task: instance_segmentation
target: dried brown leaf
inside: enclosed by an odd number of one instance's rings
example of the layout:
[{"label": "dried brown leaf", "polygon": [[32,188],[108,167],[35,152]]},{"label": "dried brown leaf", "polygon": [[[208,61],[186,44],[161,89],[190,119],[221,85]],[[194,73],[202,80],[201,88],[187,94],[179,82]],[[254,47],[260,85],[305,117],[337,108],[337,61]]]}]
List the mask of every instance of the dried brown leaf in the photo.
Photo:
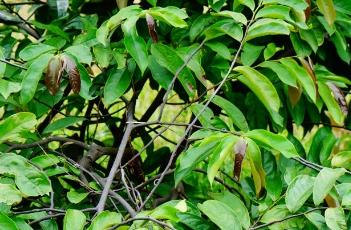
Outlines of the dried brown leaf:
[{"label": "dried brown leaf", "polygon": [[80,74],[74,61],[70,58],[66,56],[64,58],[65,68],[66,72],[67,72],[70,84],[71,87],[73,92],[78,94],[80,92],[81,84]]},{"label": "dried brown leaf", "polygon": [[46,73],[45,78],[45,84],[48,89],[50,93],[50,94],[55,95],[57,92],[60,86],[60,80],[64,69],[63,62],[58,56],[53,56],[55,57],[51,58],[48,64]]},{"label": "dried brown leaf", "polygon": [[146,20],[148,28],[148,30],[153,42],[156,43],[158,42],[158,36],[156,30],[155,22],[153,17],[151,15],[147,14],[146,15]]},{"label": "dried brown leaf", "polygon": [[297,103],[298,103],[300,99],[302,94],[302,90],[301,87],[296,88],[291,86],[288,86],[288,94],[289,100],[293,108]]},{"label": "dried brown leaf", "polygon": [[247,148],[247,144],[245,140],[243,139],[241,139],[235,144],[234,149],[235,154],[234,169],[234,176],[237,181],[241,180],[240,179],[241,170],[242,166],[242,163],[246,153]]},{"label": "dried brown leaf", "polygon": [[311,0],[306,0],[306,2],[308,5],[309,6],[305,9],[304,13],[305,13],[306,22],[308,20],[311,14]]}]

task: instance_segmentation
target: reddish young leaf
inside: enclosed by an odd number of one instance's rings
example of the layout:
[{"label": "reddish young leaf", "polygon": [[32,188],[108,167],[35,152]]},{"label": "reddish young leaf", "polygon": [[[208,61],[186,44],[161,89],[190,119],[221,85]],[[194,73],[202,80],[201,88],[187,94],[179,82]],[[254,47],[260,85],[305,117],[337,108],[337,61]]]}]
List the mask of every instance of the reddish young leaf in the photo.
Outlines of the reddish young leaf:
[{"label": "reddish young leaf", "polygon": [[64,59],[64,63],[65,69],[68,74],[69,81],[73,92],[78,94],[80,91],[81,85],[80,74],[74,61],[69,58],[70,57],[65,56]]},{"label": "reddish young leaf", "polygon": [[304,13],[305,13],[306,22],[308,20],[311,14],[311,0],[305,0],[308,5],[309,6],[305,9]]},{"label": "reddish young leaf", "polygon": [[51,58],[48,64],[46,73],[45,78],[45,84],[48,89],[50,93],[50,94],[55,95],[57,92],[60,86],[60,80],[64,69],[63,64],[63,62],[59,57],[55,56]]},{"label": "reddish young leaf", "polygon": [[149,33],[154,43],[157,43],[158,41],[158,36],[156,30],[154,18],[149,14],[146,14],[146,20],[148,28]]},{"label": "reddish young leaf", "polygon": [[234,171],[234,176],[237,181],[239,181],[241,172],[242,162],[244,158],[246,153],[247,145],[246,141],[243,139],[241,139],[235,144],[234,149],[235,154]]}]

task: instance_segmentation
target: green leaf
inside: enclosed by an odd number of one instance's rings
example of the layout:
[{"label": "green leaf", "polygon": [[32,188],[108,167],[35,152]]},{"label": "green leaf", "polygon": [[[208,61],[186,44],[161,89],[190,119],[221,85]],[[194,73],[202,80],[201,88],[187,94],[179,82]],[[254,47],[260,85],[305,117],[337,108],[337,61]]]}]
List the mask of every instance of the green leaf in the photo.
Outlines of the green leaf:
[{"label": "green leaf", "polygon": [[[3,78],[6,70],[6,63],[5,63],[1,61],[0,62],[0,79]],[[0,60],[1,60],[5,59],[4,52],[4,48],[2,47],[0,47]]]},{"label": "green leaf", "polygon": [[262,19],[259,19],[249,28],[247,38],[246,36],[246,41],[252,40],[253,39],[259,37],[270,35],[289,35],[290,31],[289,27],[291,27],[289,24],[284,21],[280,19],[271,19],[266,18]]},{"label": "green leaf", "polygon": [[[184,62],[181,57],[179,57],[176,51],[170,47],[165,45],[159,44],[152,44],[151,48],[151,52],[153,56],[159,64],[169,70],[171,73],[176,74],[178,70],[184,63]],[[190,97],[194,96],[194,91],[196,88],[196,83],[194,78],[192,74],[188,68],[183,68],[183,70],[179,73],[178,78],[185,90],[188,94]]]},{"label": "green leaf", "polygon": [[147,13],[154,17],[156,19],[166,23],[173,26],[174,27],[182,28],[187,27],[187,23],[183,20],[188,17],[188,16],[185,11],[185,10],[172,6],[168,6],[163,8],[161,7],[154,7],[148,10]]},{"label": "green leaf", "polygon": [[[142,76],[148,65],[148,61],[147,46],[143,38],[137,35],[136,29],[135,27],[135,23],[138,18],[138,17],[133,18],[135,19],[129,19],[123,24],[122,28],[124,32],[124,43],[126,48],[128,52],[133,58],[136,62],[140,69]],[[132,20],[132,24],[127,23]]]},{"label": "green leaf", "polygon": [[238,141],[239,137],[232,135],[222,138],[221,142],[211,155],[209,161],[207,169],[207,173],[208,179],[211,185],[212,185],[214,179],[219,169],[222,165],[226,158],[232,154],[234,153],[233,148],[236,142]]},{"label": "green leaf", "polygon": [[178,200],[172,200],[170,201],[169,201],[160,205],[154,209],[153,209],[149,215],[156,219],[164,219],[171,220],[177,222],[179,221],[179,219],[177,215],[178,212],[186,212],[187,210],[187,205],[184,199],[180,201]]},{"label": "green leaf", "polygon": [[2,96],[6,99],[13,93],[19,92],[21,89],[21,84],[17,82],[8,81],[4,79],[1,79],[1,75],[0,78],[0,92]]},{"label": "green leaf", "polygon": [[248,211],[244,203],[235,195],[227,191],[225,191],[222,193],[210,194],[210,196],[216,200],[217,200],[228,206],[236,215],[241,224],[241,225],[244,229],[248,229],[250,226],[250,216]]},{"label": "green leaf", "polygon": [[20,203],[22,199],[22,195],[20,191],[12,184],[4,184],[0,183],[0,202],[10,205],[18,204]]},{"label": "green leaf", "polygon": [[254,11],[255,7],[255,1],[253,0],[238,0],[238,4],[239,3],[242,5],[246,6],[252,11]]},{"label": "green leaf", "polygon": [[212,50],[222,57],[228,60],[231,60],[231,54],[228,47],[222,43],[220,42],[210,41],[212,42],[206,42],[205,45],[209,47]]},{"label": "green leaf", "polygon": [[211,227],[213,227],[210,222],[204,219],[200,216],[190,213],[182,213],[180,212],[176,214],[177,216],[180,220],[179,220],[181,223],[194,230],[211,230]]},{"label": "green leaf", "polygon": [[167,90],[172,81],[173,77],[173,75],[165,68],[157,63],[156,58],[150,55],[148,59],[149,63],[148,65],[152,75],[153,79],[163,88]]},{"label": "green leaf", "polygon": [[252,90],[267,109],[269,111],[278,112],[281,104],[278,93],[272,83],[262,74],[256,70],[250,67],[246,66],[237,66],[234,70],[242,74],[238,78],[239,82],[240,81]]},{"label": "green leaf", "polygon": [[84,98],[84,99],[89,100],[93,99],[95,97],[92,97],[90,92],[90,88],[92,85],[92,84],[89,73],[88,72],[84,66],[77,61],[77,59],[74,59],[76,63],[80,75],[81,81],[81,87],[79,95]]},{"label": "green leaf", "polygon": [[43,171],[40,170],[36,167],[30,164],[28,160],[21,156],[11,153],[7,153],[5,154],[0,154],[0,174],[9,174],[15,176],[15,182],[20,191],[26,196],[34,196],[45,195],[52,191],[50,181]]},{"label": "green leaf", "polygon": [[319,211],[315,211],[313,212],[312,212],[305,214],[306,217],[313,225],[317,227],[317,229],[327,229],[327,227],[326,225],[324,216],[322,216],[322,215],[317,212]]},{"label": "green leaf", "polygon": [[97,216],[93,219],[91,224],[87,230],[107,230],[111,227],[120,223],[121,223],[122,219],[122,215],[118,213],[114,212],[107,211],[103,211]]},{"label": "green leaf", "polygon": [[57,155],[50,154],[46,154],[44,155],[36,156],[30,160],[33,164],[43,169],[50,167],[54,165],[57,165],[60,161],[59,157],[55,156]]},{"label": "green leaf", "polygon": [[77,58],[75,59],[80,63],[82,63],[90,65],[90,64],[92,61],[92,56],[89,47],[84,45],[73,45],[75,46],[71,46],[65,49],[65,52],[70,54]]},{"label": "green leaf", "polygon": [[117,70],[111,72],[106,82],[106,84],[104,90],[104,101],[106,105],[110,105],[111,104],[117,99],[125,93],[125,92],[128,88],[131,81],[131,74],[128,69],[124,68],[125,69],[115,69]]},{"label": "green leaf", "polygon": [[319,9],[323,14],[325,18],[329,25],[333,25],[336,18],[336,12],[334,7],[333,0],[316,0],[317,7],[319,8]]},{"label": "green leaf", "polygon": [[313,200],[315,205],[318,205],[323,202],[323,200],[334,186],[337,179],[345,173],[345,169],[338,168],[340,169],[323,168],[316,177],[313,189]]},{"label": "green leaf", "polygon": [[64,117],[64,118],[57,120],[56,120],[48,125],[44,130],[43,132],[44,134],[53,132],[59,130],[61,130],[69,126],[74,125],[74,124],[84,120],[86,118],[80,117]]},{"label": "green leaf", "polygon": [[40,43],[38,44],[31,44],[27,46],[19,52],[19,56],[22,60],[27,61],[31,60],[45,53],[56,50],[56,47]]},{"label": "green leaf", "polygon": [[90,193],[84,192],[80,192],[72,189],[68,192],[67,193],[67,197],[69,201],[70,202],[74,204],[77,204],[84,200],[89,194]]},{"label": "green leaf", "polygon": [[68,41],[70,41],[70,38],[67,33],[62,30],[59,26],[52,24],[44,24],[37,21],[31,21],[31,25],[32,24],[36,27],[40,29],[46,30],[51,33],[59,36],[63,38]]},{"label": "green leaf", "polygon": [[287,1],[283,0],[263,0],[262,3],[265,4],[274,4],[272,3],[288,6],[296,10],[297,11],[304,11],[308,6],[307,2],[304,0],[291,0]]},{"label": "green leaf", "polygon": [[269,43],[264,50],[264,59],[267,60],[268,60],[274,56],[278,51],[282,50],[284,49],[276,46],[275,43]]},{"label": "green leaf", "polygon": [[249,128],[245,117],[243,114],[234,104],[227,100],[219,96],[215,96],[211,101],[225,111],[227,115],[231,118],[232,122],[241,130],[245,132],[249,130]]},{"label": "green leaf", "polygon": [[31,113],[27,112],[19,112],[1,121],[0,122],[0,143],[1,143],[8,140],[10,141],[19,140],[17,139],[21,137],[22,132],[30,130],[34,128],[37,122],[35,115]]},{"label": "green leaf", "polygon": [[287,208],[288,208],[290,212],[294,212],[298,211],[312,194],[313,190],[313,184],[315,180],[315,178],[307,175],[299,175],[290,183],[286,192],[285,200]]},{"label": "green leaf", "polygon": [[286,158],[297,157],[299,156],[293,144],[285,137],[281,135],[277,134],[275,134],[266,130],[260,129],[256,129],[245,133],[245,136],[250,138],[252,139],[260,145],[269,149],[272,149],[282,153]]},{"label": "green leaf", "polygon": [[86,221],[86,217],[82,211],[73,209],[68,209],[66,212],[63,222],[63,230],[83,230]]},{"label": "green leaf", "polygon": [[253,45],[247,42],[246,42],[243,47],[243,49],[241,53],[241,60],[243,64],[244,65],[251,66],[259,57],[261,53],[264,48],[264,46],[259,46]]},{"label": "green leaf", "polygon": [[243,23],[241,24],[245,25],[247,24],[247,20],[245,16],[241,13],[234,12],[232,11],[225,10],[221,11],[217,13],[213,13],[213,15],[218,16],[226,17],[231,18],[238,22]]},{"label": "green leaf", "polygon": [[30,101],[31,101],[35,94],[39,80],[41,79],[43,71],[44,71],[47,66],[49,61],[53,56],[53,54],[45,53],[40,56],[34,60],[26,71],[24,72],[22,81],[21,86],[22,90],[20,92],[20,98],[21,104],[26,104]]},{"label": "green leaf", "polygon": [[341,207],[336,207],[338,208],[328,208],[325,212],[325,220],[328,227],[332,230],[346,230],[347,228],[346,220],[345,216],[344,211]]},{"label": "green leaf", "polygon": [[233,210],[222,202],[215,200],[208,200],[201,204],[198,204],[199,209],[214,223],[222,230],[239,230],[241,229],[239,220]]},{"label": "green leaf", "polygon": [[110,48],[110,47],[105,48],[102,44],[98,44],[93,47],[93,52],[95,56],[97,62],[100,68],[104,68],[108,67],[112,58],[112,52]]},{"label": "green leaf", "polygon": [[348,43],[343,33],[338,30],[336,30],[334,34],[331,37],[331,39],[334,45],[339,56],[342,60],[348,64],[349,64],[351,59],[351,55],[349,51]]},{"label": "green leaf", "polygon": [[334,136],[333,135],[330,128],[328,127],[323,127],[319,129],[318,129],[313,138],[309,151],[307,155],[307,160],[311,161],[315,163],[319,163],[320,161],[319,159],[322,148],[324,141],[325,140],[330,139],[330,136]]},{"label": "green leaf", "polygon": [[207,41],[224,35],[227,35],[240,42],[243,36],[243,32],[241,26],[231,19],[224,19],[215,23],[207,28],[203,33],[205,36]]},{"label": "green leaf", "polygon": [[67,12],[69,5],[69,1],[67,0],[48,0],[48,4],[50,9],[55,11],[57,17],[61,17],[65,15]]},{"label": "green leaf", "polygon": [[273,221],[277,221],[282,219],[286,217],[289,213],[289,211],[286,206],[281,204],[282,205],[277,205],[270,209],[262,216],[261,221],[263,223],[269,223]]},{"label": "green leaf", "polygon": [[283,83],[293,87],[297,88],[297,84],[295,75],[292,72],[288,71],[287,71],[286,67],[279,63],[275,61],[266,61],[259,64],[260,67],[268,68],[275,72],[278,77]]},{"label": "green leaf", "polygon": [[332,161],[331,163],[333,167],[342,167],[347,169],[351,169],[351,151],[342,151],[333,156]]},{"label": "green leaf", "polygon": [[129,6],[121,9],[118,13],[111,17],[108,21],[104,22],[96,32],[96,39],[105,46],[107,46],[109,42],[110,33],[114,31],[125,19],[138,15],[139,15],[142,10],[139,5],[131,5]]},{"label": "green leaf", "polygon": [[9,217],[2,213],[0,213],[0,229],[7,230],[19,230],[15,222],[10,218]]},{"label": "green leaf", "polygon": [[280,61],[286,68],[290,73],[294,75],[296,79],[297,79],[304,89],[306,93],[313,102],[316,103],[316,99],[317,95],[315,82],[305,69],[297,64],[297,63],[294,59],[290,58],[284,58],[280,59]]},{"label": "green leaf", "polygon": [[338,103],[334,97],[333,93],[327,84],[321,81],[318,81],[318,88],[319,94],[323,100],[331,116],[335,122],[342,125],[344,121],[345,117],[345,115],[342,111]]},{"label": "green leaf", "polygon": [[177,166],[174,174],[175,178],[175,183],[176,185],[194,169],[196,165],[205,159],[210,155],[215,148],[219,145],[221,140],[224,136],[222,135],[213,135],[211,136],[206,138],[202,141],[200,145],[195,147],[189,148],[186,152],[182,154],[179,160],[179,164]]}]

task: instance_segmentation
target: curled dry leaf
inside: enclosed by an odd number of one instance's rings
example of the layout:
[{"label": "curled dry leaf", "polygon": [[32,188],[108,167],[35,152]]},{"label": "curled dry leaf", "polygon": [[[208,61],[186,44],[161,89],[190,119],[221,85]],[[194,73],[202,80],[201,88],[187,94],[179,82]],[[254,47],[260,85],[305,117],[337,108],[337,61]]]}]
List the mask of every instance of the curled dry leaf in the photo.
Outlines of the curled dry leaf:
[{"label": "curled dry leaf", "polygon": [[305,14],[306,22],[308,20],[311,14],[311,0],[305,0],[308,5],[304,12]]},{"label": "curled dry leaf", "polygon": [[335,99],[338,103],[340,107],[342,112],[343,112],[346,117],[348,113],[348,108],[347,103],[345,97],[343,93],[340,89],[340,88],[335,85],[334,83],[328,82],[327,84],[330,89],[332,92]]},{"label": "curled dry leaf", "polygon": [[288,94],[289,100],[293,108],[297,103],[298,103],[300,99],[302,94],[302,90],[300,86],[298,88],[290,86],[288,86]]},{"label": "curled dry leaf", "polygon": [[45,84],[48,89],[50,93],[50,94],[55,95],[57,92],[60,86],[60,80],[64,69],[64,65],[63,62],[60,57],[56,56],[55,56],[51,58],[48,64],[46,73],[45,78]]},{"label": "curled dry leaf", "polygon": [[146,20],[148,28],[148,30],[153,42],[156,43],[158,42],[158,36],[156,30],[154,18],[151,15],[147,14],[146,15]]},{"label": "curled dry leaf", "polygon": [[64,56],[64,63],[65,69],[68,74],[69,81],[73,92],[78,94],[80,91],[81,85],[80,74],[75,63],[72,59],[67,56]]},{"label": "curled dry leaf", "polygon": [[237,181],[239,181],[241,172],[242,162],[244,158],[246,153],[247,145],[246,141],[244,139],[240,139],[234,146],[235,159],[234,166],[234,176]]}]

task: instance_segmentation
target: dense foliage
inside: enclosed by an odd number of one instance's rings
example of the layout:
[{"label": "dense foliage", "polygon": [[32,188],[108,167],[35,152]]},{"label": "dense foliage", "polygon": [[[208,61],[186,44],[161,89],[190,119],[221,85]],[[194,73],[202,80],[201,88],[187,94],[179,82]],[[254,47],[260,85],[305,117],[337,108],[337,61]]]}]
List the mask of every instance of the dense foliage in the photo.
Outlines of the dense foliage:
[{"label": "dense foliage", "polygon": [[350,79],[351,1],[347,0],[158,0],[129,1],[125,0],[1,0],[0,11],[0,159],[0,230],[54,229],[76,230],[127,229],[295,229],[348,229],[351,224],[351,121],[349,105]]}]

